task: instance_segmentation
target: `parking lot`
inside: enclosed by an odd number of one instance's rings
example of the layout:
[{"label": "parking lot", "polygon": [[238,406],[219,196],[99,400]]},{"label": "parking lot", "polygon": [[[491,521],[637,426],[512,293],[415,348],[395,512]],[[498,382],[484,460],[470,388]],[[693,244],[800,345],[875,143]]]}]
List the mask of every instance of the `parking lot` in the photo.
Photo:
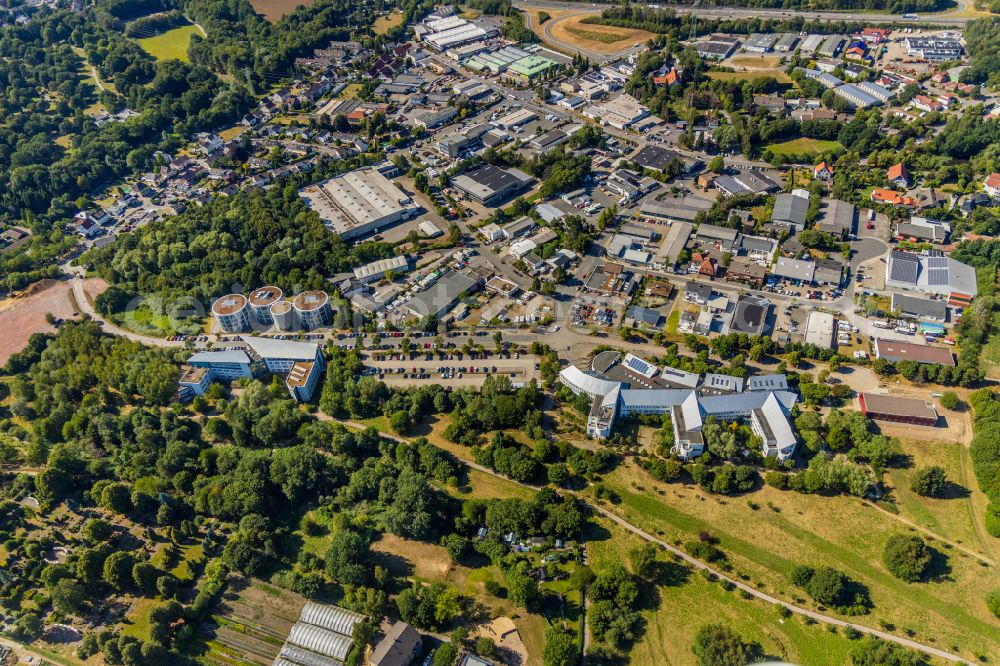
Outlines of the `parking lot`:
[{"label": "parking lot", "polygon": [[439,360],[436,356],[430,361],[423,356],[418,360],[377,360],[369,358],[365,360],[366,371],[389,385],[411,385],[422,382],[450,387],[480,387],[488,375],[504,375],[509,377],[514,384],[521,384],[539,376],[536,366],[538,360],[535,356],[526,355],[516,358],[501,358],[471,359],[466,355],[461,361],[456,354],[450,359]]}]

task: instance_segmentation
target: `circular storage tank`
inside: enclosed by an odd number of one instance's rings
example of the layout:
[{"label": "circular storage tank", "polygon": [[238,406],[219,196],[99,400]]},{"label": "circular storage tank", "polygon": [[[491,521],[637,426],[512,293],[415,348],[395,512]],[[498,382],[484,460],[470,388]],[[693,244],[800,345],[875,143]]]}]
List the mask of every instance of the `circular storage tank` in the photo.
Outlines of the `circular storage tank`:
[{"label": "circular storage tank", "polygon": [[298,328],[296,323],[297,317],[291,302],[287,301],[279,301],[272,304],[270,308],[270,315],[275,326],[282,331],[290,331]]},{"label": "circular storage tank", "polygon": [[303,328],[312,329],[327,326],[332,322],[332,313],[328,293],[321,291],[306,291],[297,295],[292,304]]},{"label": "circular storage tank", "polygon": [[217,299],[212,306],[212,312],[220,327],[226,332],[241,332],[249,327],[248,299],[241,294],[230,294]]},{"label": "circular storage tank", "polygon": [[253,291],[250,295],[249,299],[250,309],[259,323],[265,325],[270,325],[273,321],[270,312],[271,306],[276,302],[281,300],[283,296],[283,292],[279,287],[273,286],[266,286]]}]

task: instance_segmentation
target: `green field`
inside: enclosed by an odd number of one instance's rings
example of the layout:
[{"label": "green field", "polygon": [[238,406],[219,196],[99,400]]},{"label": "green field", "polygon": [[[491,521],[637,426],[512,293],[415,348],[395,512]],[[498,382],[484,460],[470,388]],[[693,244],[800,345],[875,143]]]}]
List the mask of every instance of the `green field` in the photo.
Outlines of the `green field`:
[{"label": "green field", "polygon": [[810,153],[817,154],[832,152],[840,152],[844,149],[840,143],[836,141],[812,139],[812,138],[801,137],[796,139],[780,143],[769,144],[766,148],[776,155],[801,155]]},{"label": "green field", "polygon": [[908,532],[911,528],[892,516],[881,514],[856,498],[820,496],[778,491],[765,486],[745,499],[712,495],[687,484],[661,484],[629,464],[605,476],[605,484],[620,494],[621,504],[607,507],[634,524],[671,543],[683,542],[705,530],[718,538],[733,567],[733,573],[760,590],[791,602],[802,595],[789,581],[790,572],[797,564],[830,564],[869,588],[874,608],[870,614],[856,619],[862,624],[877,627],[881,621],[893,626],[896,633],[911,631],[915,640],[944,647],[969,657],[984,655],[992,661],[1000,657],[1000,645],[986,637],[996,633],[998,625],[985,606],[983,580],[996,575],[970,556],[937,542],[930,545],[947,556],[947,575],[936,581],[907,584],[890,575],[882,562],[882,549],[890,535]]},{"label": "green field", "polygon": [[[744,640],[758,643],[768,657],[801,664],[838,666],[849,662],[848,653],[852,644],[842,633],[833,633],[820,624],[807,624],[798,617],[780,618],[776,607],[757,600],[747,600],[735,591],[726,591],[721,584],[707,581],[701,574],[689,570],[684,581],[676,580],[656,588],[657,606],[642,613],[647,623],[631,653],[631,664],[690,664],[695,660],[691,649],[695,633],[700,626],[712,622],[725,624],[739,633]],[[601,522],[609,531],[607,538],[588,542],[588,558],[596,571],[620,562],[627,562],[627,552],[643,543],[639,537],[607,522]]]},{"label": "green field", "polygon": [[139,45],[148,53],[157,60],[177,59],[184,62],[188,61],[187,51],[192,35],[202,33],[196,25],[188,25],[175,28],[157,36],[138,40]]}]

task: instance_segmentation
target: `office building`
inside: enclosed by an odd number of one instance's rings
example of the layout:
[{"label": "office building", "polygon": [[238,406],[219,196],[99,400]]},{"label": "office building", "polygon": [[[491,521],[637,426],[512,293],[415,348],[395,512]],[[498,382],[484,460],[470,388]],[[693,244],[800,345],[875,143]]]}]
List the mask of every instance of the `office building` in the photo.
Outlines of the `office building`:
[{"label": "office building", "polygon": [[307,291],[299,294],[293,299],[293,306],[298,322],[304,329],[309,330],[332,325],[333,315],[328,294],[322,291]]},{"label": "office building", "polygon": [[249,303],[251,312],[258,323],[264,326],[270,326],[273,322],[273,317],[271,313],[272,306],[283,298],[283,293],[280,288],[273,286],[266,286],[255,290],[250,294]]},{"label": "office building", "polygon": [[219,326],[223,331],[233,333],[247,330],[250,326],[250,313],[248,299],[241,294],[230,294],[217,299],[212,306],[212,312]]},{"label": "office building", "polygon": [[962,307],[968,305],[978,292],[975,269],[954,259],[943,255],[940,251],[932,250],[918,254],[901,250],[890,250],[887,259],[886,287],[939,294],[948,298],[949,303]]}]

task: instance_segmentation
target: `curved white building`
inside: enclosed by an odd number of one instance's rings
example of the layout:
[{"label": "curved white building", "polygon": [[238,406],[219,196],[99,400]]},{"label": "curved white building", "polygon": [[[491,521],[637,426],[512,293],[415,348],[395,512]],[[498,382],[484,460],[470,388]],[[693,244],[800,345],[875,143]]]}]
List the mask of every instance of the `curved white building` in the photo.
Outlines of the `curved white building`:
[{"label": "curved white building", "polygon": [[290,331],[297,328],[296,321],[297,317],[293,308],[293,304],[289,301],[279,300],[271,305],[269,312],[271,318],[276,327],[281,331]]},{"label": "curved white building", "polygon": [[249,303],[251,312],[256,320],[261,324],[267,326],[271,325],[274,322],[271,314],[271,306],[282,299],[283,293],[281,289],[275,286],[264,286],[252,292],[249,297]]},{"label": "curved white building", "polygon": [[244,331],[250,327],[250,316],[248,299],[241,294],[230,294],[217,299],[212,306],[212,312],[220,328],[225,331],[234,333]]},{"label": "curved white building", "polygon": [[293,302],[293,308],[303,329],[313,329],[328,326],[332,323],[333,317],[328,294],[322,291],[306,291],[297,295]]}]

